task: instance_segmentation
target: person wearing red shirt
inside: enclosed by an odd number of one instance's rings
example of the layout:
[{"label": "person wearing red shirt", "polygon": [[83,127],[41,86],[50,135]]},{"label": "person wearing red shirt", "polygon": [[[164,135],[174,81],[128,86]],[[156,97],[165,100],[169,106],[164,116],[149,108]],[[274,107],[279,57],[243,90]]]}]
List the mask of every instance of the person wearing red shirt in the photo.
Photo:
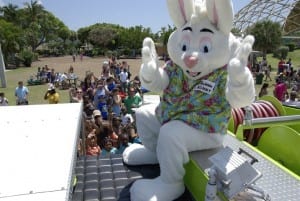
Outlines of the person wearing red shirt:
[{"label": "person wearing red shirt", "polygon": [[95,132],[91,132],[87,137],[86,142],[86,155],[95,156],[97,156],[101,154],[101,150],[99,145],[97,143],[97,138]]},{"label": "person wearing red shirt", "polygon": [[281,59],[278,63],[278,74],[283,73],[284,72],[285,62],[283,58],[281,58]]}]

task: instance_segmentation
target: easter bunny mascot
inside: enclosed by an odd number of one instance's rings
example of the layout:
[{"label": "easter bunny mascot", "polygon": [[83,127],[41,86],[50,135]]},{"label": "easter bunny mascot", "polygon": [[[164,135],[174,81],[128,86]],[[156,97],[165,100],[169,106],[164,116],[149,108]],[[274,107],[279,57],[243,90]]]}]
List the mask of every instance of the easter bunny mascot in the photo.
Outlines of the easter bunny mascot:
[{"label": "easter bunny mascot", "polygon": [[233,21],[233,10],[231,0],[167,0],[170,15],[177,29],[170,36],[168,42],[168,52],[171,59],[163,68],[158,66],[157,57],[154,44],[150,38],[146,38],[143,43],[142,56],[143,63],[140,70],[140,78],[143,85],[148,89],[158,92],[163,92],[160,104],[156,107],[147,104],[136,111],[137,129],[144,145],[134,144],[126,149],[123,154],[123,159],[126,164],[133,165],[159,163],[161,172],[159,177],[152,179],[141,179],[134,182],[130,190],[132,201],[171,201],[180,196],[185,190],[183,179],[185,172],[184,166],[189,160],[189,152],[213,148],[221,146],[225,135],[232,108],[250,105],[254,101],[255,95],[254,82],[250,71],[246,66],[254,41],[253,36],[247,36],[243,39],[236,38],[231,32]]}]

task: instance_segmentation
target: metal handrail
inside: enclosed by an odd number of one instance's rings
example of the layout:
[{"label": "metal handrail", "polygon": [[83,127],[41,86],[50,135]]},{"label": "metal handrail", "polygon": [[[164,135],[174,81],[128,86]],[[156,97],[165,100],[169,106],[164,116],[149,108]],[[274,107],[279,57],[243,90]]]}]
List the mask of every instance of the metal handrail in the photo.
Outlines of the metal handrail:
[{"label": "metal handrail", "polygon": [[243,125],[243,129],[247,129],[260,128],[268,127],[276,125],[280,125],[284,124],[285,125],[298,124],[296,123],[300,124],[300,115],[292,115],[288,116],[271,117],[263,118],[254,118],[250,120],[250,124],[248,119],[247,121],[247,125],[245,122]]},{"label": "metal handrail", "polygon": [[254,129],[259,128],[266,128],[278,125],[291,125],[300,124],[300,115],[292,115],[288,116],[270,117],[260,118],[244,119],[244,120],[243,124],[240,124],[237,129],[236,134],[237,139],[241,140],[242,141],[244,140],[244,136],[243,131],[249,129],[250,131],[250,135],[247,141],[250,143],[252,142],[252,138],[254,133]]}]

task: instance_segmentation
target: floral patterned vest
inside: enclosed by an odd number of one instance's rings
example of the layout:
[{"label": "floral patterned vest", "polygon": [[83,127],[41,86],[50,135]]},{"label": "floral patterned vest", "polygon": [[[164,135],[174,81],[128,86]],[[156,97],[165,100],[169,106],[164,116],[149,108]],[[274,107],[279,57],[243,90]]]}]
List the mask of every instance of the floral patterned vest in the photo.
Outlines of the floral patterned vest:
[{"label": "floral patterned vest", "polygon": [[231,108],[229,103],[226,99],[225,92],[227,77],[227,73],[226,66],[217,69],[205,77],[198,80],[191,80],[187,77],[179,66],[175,65],[172,66],[167,64],[164,69],[169,76],[169,85],[164,91],[160,105],[156,110],[156,115],[162,124],[172,120],[180,120],[195,128],[208,133],[215,133],[226,134],[228,122],[231,114]]}]

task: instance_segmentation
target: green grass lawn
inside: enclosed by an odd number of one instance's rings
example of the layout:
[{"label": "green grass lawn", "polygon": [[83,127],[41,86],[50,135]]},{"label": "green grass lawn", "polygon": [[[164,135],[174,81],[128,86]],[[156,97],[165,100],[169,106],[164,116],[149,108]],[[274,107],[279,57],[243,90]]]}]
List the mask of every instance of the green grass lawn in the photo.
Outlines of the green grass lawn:
[{"label": "green grass lawn", "polygon": [[[47,84],[39,85],[28,86],[27,84],[27,80],[29,79],[31,75],[35,74],[37,71],[37,67],[20,67],[20,68],[12,70],[7,71],[6,74],[7,87],[5,88],[0,88],[0,92],[4,92],[9,101],[9,105],[16,105],[14,93],[17,86],[18,81],[23,81],[25,86],[27,86],[29,90],[29,104],[48,104],[48,101],[43,99],[44,95],[47,90],[48,86]],[[69,99],[68,90],[61,90],[57,89],[58,94],[59,93],[60,97],[60,101],[61,103],[65,103],[69,102]]]},{"label": "green grass lawn", "polygon": [[[300,67],[300,50],[296,50],[292,52],[289,52],[286,60],[287,62],[288,58],[291,58],[292,59],[292,63],[294,67],[294,69],[299,69]],[[277,65],[279,60],[278,59],[273,57],[273,54],[268,54],[267,57],[268,64],[271,64],[273,72],[274,71],[278,70],[277,69]]]},{"label": "green grass lawn", "polygon": [[[268,54],[267,57],[268,64],[270,64],[272,68],[271,77],[272,77],[272,82],[268,82],[269,84],[269,95],[273,95],[273,92],[275,84],[275,79],[273,79],[275,76],[276,78],[277,68],[279,60],[278,58],[274,58],[273,55],[274,54]],[[292,63],[294,68],[294,70],[300,69],[300,50],[296,50],[292,52],[289,52],[286,61],[290,58],[292,59]],[[261,87],[261,85],[256,85],[256,89],[257,95]],[[259,60],[257,61],[259,61],[263,58],[259,58]],[[287,90],[290,92],[290,89]]]}]

